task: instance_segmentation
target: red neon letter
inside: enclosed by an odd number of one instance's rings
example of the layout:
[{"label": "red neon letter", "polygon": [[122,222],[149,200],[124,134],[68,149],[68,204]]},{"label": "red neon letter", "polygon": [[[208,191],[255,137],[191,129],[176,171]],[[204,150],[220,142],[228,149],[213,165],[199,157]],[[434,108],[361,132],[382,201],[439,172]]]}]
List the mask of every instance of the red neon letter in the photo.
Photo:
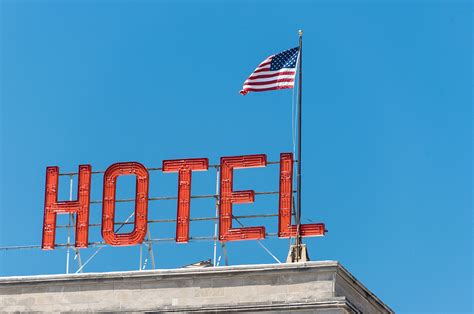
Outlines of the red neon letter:
[{"label": "red neon letter", "polygon": [[219,240],[224,241],[251,240],[261,239],[265,238],[265,228],[262,226],[256,227],[236,228],[232,228],[232,204],[253,203],[254,199],[254,191],[252,190],[233,192],[233,169],[261,167],[266,167],[266,155],[262,154],[260,155],[253,155],[230,157],[222,157],[220,167],[221,171],[220,188],[219,232]]},{"label": "red neon letter", "polygon": [[[279,230],[278,234],[280,238],[296,237],[297,229],[297,225],[291,225],[292,193],[293,171],[293,153],[282,153],[280,156],[280,181],[279,204]],[[325,232],[325,225],[322,223],[316,223],[314,224],[300,224],[300,233],[302,237],[319,236],[324,236]]]},{"label": "red neon letter", "polygon": [[191,185],[192,171],[197,171],[208,170],[208,158],[195,158],[193,159],[167,160],[163,161],[163,172],[167,173],[172,172],[178,172],[178,189],[177,212],[176,238],[176,242],[183,243],[187,243],[189,240],[189,229],[190,207]]},{"label": "red neon letter", "polygon": [[90,195],[91,165],[80,165],[78,177],[78,200],[74,201],[58,201],[58,186],[59,168],[56,166],[46,168],[46,177],[45,201],[42,246],[42,249],[54,249],[55,245],[56,215],[63,213],[77,213],[75,243],[75,247],[84,248],[88,246],[88,233],[89,217]]},{"label": "red neon letter", "polygon": [[[147,227],[148,190],[149,180],[149,175],[147,170],[142,164],[135,162],[125,162],[111,165],[105,172],[104,179],[102,226],[102,236],[105,242],[113,246],[123,246],[140,244],[146,235]],[[135,217],[134,228],[132,232],[124,234],[116,234],[114,230],[115,212],[115,205],[116,183],[117,178],[122,175],[136,175]]]}]

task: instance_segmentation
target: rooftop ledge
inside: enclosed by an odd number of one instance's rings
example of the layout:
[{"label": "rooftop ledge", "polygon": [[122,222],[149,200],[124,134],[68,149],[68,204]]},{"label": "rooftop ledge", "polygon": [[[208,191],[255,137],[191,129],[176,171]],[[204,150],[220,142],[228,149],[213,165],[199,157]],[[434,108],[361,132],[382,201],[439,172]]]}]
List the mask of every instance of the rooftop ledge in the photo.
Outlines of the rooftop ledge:
[{"label": "rooftop ledge", "polygon": [[186,268],[164,269],[127,271],[105,272],[98,272],[71,274],[53,274],[25,276],[14,276],[0,277],[0,285],[5,284],[21,283],[26,282],[43,282],[66,281],[71,282],[77,280],[111,279],[134,278],[147,278],[159,276],[168,276],[191,275],[197,274],[201,275],[208,274],[229,274],[233,273],[264,272],[284,269],[289,270],[315,268],[321,269],[326,268],[340,268],[347,272],[338,261],[313,261],[311,262],[271,264],[257,264],[241,265],[194,268]]},{"label": "rooftop ledge", "polygon": [[391,309],[386,305],[336,261],[317,261],[300,263],[266,264],[170,269],[116,272],[0,277],[0,308],[9,311],[147,311],[173,312],[180,311],[190,312],[269,311],[322,312],[330,310],[334,313],[394,313]]}]

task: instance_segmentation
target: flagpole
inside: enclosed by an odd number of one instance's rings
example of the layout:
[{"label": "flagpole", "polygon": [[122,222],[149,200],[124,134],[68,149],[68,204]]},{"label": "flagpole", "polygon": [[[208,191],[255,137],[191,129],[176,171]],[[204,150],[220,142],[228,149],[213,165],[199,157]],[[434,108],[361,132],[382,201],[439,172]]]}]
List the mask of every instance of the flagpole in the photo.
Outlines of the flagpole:
[{"label": "flagpole", "polygon": [[297,126],[298,142],[297,155],[298,153],[297,170],[297,207],[296,214],[295,218],[297,227],[296,242],[296,261],[298,262],[301,258],[301,246],[302,242],[300,230],[301,218],[301,174],[302,156],[301,152],[302,140],[302,39],[303,31],[299,29],[299,43],[298,82],[298,122]]}]

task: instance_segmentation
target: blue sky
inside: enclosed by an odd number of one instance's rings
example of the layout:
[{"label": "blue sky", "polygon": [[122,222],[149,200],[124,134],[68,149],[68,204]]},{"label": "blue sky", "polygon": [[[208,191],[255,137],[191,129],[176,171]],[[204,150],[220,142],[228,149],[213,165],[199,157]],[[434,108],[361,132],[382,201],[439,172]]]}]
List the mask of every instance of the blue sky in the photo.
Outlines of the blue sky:
[{"label": "blue sky", "polygon": [[[1,0],[0,205],[0,246],[40,244],[43,213],[45,167],[57,164],[61,171],[75,171],[79,164],[91,164],[94,170],[102,170],[117,161],[138,161],[149,167],[158,167],[165,158],[208,157],[213,165],[223,156],[265,153],[270,161],[277,160],[281,152],[291,152],[291,90],[238,95],[242,83],[263,58],[297,45],[297,29],[304,29],[303,222],[325,222],[329,232],[324,238],[306,239],[312,260],[337,260],[398,313],[472,312],[473,276],[472,155],[472,4],[467,1],[264,1],[208,1],[11,1]],[[0,276],[59,273],[65,272],[65,249],[0,252]],[[157,268],[172,268],[212,257],[212,241],[186,244],[160,243],[154,246]],[[132,270],[138,268],[138,248],[104,248],[84,271]],[[236,172],[235,189],[278,190],[278,166]],[[275,262],[254,242],[228,243],[230,265]],[[150,183],[150,196],[176,195],[177,175],[153,172]],[[235,205],[236,214],[277,213],[278,198],[261,195],[253,205]],[[193,175],[193,194],[214,194],[216,173],[212,170]],[[150,202],[150,218],[174,218],[175,202]],[[206,217],[215,214],[212,200],[192,201],[192,217]],[[289,241],[270,238],[262,242],[284,261]],[[174,224],[152,225],[152,237],[174,237]],[[192,223],[191,236],[213,235],[213,223]],[[119,197],[133,197],[133,179],[121,177],[118,192]],[[247,225],[265,225],[270,233],[276,230],[276,219],[244,220]],[[92,177],[92,199],[101,199],[102,176]],[[125,219],[130,214],[130,205],[117,206],[117,218]],[[60,180],[60,197],[68,198],[68,178]],[[101,207],[91,206],[91,222],[100,222]],[[91,240],[100,240],[100,228],[90,228]],[[95,249],[82,250],[82,259],[88,258]],[[58,232],[57,242],[65,242],[65,232]],[[68,222],[64,216],[58,222]]]}]

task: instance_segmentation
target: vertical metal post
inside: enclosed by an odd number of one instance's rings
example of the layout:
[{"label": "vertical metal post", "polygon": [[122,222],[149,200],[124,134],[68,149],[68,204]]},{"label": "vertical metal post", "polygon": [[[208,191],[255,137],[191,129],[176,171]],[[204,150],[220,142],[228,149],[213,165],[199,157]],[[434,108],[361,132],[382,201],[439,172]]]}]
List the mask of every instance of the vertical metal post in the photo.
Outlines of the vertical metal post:
[{"label": "vertical metal post", "polygon": [[[73,247],[73,249],[75,253],[75,260],[77,257],[78,263],[78,268],[81,269],[80,273],[81,271],[82,273],[82,264],[81,257],[79,249],[75,247]],[[71,217],[72,225],[72,226],[76,226],[76,222],[73,214],[71,214],[70,219]]]},{"label": "vertical metal post", "polygon": [[150,231],[150,229],[149,227],[147,231],[148,235],[148,238],[150,242],[149,241],[148,248],[148,253],[149,257],[151,254],[152,268],[153,269],[155,269],[155,264],[154,253],[152,245],[153,245],[151,239],[152,239]]},{"label": "vertical metal post", "polygon": [[217,168],[216,175],[216,194],[215,217],[216,219],[214,225],[214,234],[213,255],[213,266],[216,267],[217,265],[216,257],[217,255],[217,250],[218,224],[219,206],[219,180],[220,168]]},{"label": "vertical metal post", "polygon": [[301,239],[300,230],[301,208],[301,174],[302,156],[301,152],[302,136],[302,39],[303,31],[299,29],[299,51],[298,74],[299,72],[298,81],[299,86],[298,91],[298,124],[297,128],[298,138],[298,145],[297,149],[298,153],[297,174],[297,200],[296,223],[297,227],[296,244],[296,261],[299,261],[301,257]]},{"label": "vertical metal post", "polygon": [[227,251],[226,242],[222,242],[221,244],[222,250],[224,257],[224,265],[227,266],[229,265],[228,256]]},{"label": "vertical metal post", "polygon": [[[70,230],[72,219],[72,213],[68,214],[67,236],[67,240],[66,267],[66,274],[69,274],[69,270],[70,252]],[[69,200],[72,201],[73,180],[73,175],[70,175],[70,183],[69,196]]]},{"label": "vertical metal post", "polygon": [[140,244],[139,253],[139,260],[140,258],[139,265],[139,269],[141,272],[142,268],[142,244]]},{"label": "vertical metal post", "polygon": [[76,252],[75,252],[78,262],[78,267],[81,268],[81,271],[79,272],[83,272],[82,269],[82,265],[81,256],[79,251],[80,250],[76,248]]}]

